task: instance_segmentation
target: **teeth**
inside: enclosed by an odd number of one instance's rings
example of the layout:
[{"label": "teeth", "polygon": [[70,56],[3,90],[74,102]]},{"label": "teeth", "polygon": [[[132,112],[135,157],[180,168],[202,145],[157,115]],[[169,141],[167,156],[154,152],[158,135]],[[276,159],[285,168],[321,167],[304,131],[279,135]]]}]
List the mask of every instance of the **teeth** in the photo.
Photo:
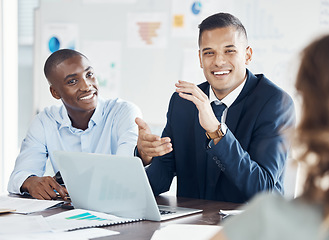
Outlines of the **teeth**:
[{"label": "teeth", "polygon": [[228,71],[217,71],[219,72],[214,72],[215,75],[220,75],[227,74],[230,72]]},{"label": "teeth", "polygon": [[80,98],[80,100],[86,100],[91,99],[94,95],[95,94],[90,94],[90,95]]}]

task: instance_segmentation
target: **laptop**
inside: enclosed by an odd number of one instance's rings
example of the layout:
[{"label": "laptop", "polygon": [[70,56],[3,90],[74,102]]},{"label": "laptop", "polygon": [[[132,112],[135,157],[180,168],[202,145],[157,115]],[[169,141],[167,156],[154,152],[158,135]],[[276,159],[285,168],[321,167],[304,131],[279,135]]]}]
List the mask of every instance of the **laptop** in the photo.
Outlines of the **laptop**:
[{"label": "laptop", "polygon": [[53,155],[71,199],[74,207],[78,208],[103,212],[126,218],[143,219],[154,221],[161,221],[183,216],[202,212],[203,210],[187,208],[157,205],[142,162],[139,158],[133,157],[77,152],[54,151]]}]

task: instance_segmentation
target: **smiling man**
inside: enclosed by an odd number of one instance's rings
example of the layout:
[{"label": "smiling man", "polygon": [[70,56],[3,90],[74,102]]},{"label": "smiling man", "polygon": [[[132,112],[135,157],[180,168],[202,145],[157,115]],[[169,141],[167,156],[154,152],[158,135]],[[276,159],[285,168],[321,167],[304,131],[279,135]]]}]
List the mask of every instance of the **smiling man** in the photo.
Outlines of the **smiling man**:
[{"label": "smiling man", "polygon": [[149,164],[147,172],[153,191],[156,195],[169,190],[173,177],[177,175],[177,196],[195,198],[242,203],[247,201],[259,191],[275,191],[283,194],[283,180],[284,170],[289,148],[289,142],[284,133],[293,128],[295,120],[294,106],[291,97],[275,85],[262,74],[254,75],[246,67],[252,60],[252,49],[248,44],[246,30],[240,21],[229,13],[219,13],[206,18],[199,26],[199,53],[200,65],[207,81],[197,86],[185,81],[178,81],[177,88],[170,101],[167,116],[167,123],[161,138],[151,133],[146,123],[137,117],[136,122],[139,126],[138,153],[145,165]]},{"label": "smiling man", "polygon": [[58,150],[81,152],[100,153],[119,155],[128,155],[133,156],[137,140],[137,127],[134,121],[136,117],[142,116],[140,110],[133,104],[119,99],[109,100],[104,100],[98,97],[98,83],[92,66],[87,58],[82,54],[74,50],[64,49],[53,53],[47,60],[44,67],[44,73],[50,85],[50,92],[54,98],[62,101],[62,106],[52,106],[39,113],[34,119],[22,144],[20,153],[16,160],[16,164],[9,181],[8,188],[9,193],[28,193],[32,196],[39,199],[53,199],[57,198],[55,190],[65,199],[67,191],[51,177],[44,177],[46,162],[49,157],[55,173],[59,170],[53,159],[53,151]]}]

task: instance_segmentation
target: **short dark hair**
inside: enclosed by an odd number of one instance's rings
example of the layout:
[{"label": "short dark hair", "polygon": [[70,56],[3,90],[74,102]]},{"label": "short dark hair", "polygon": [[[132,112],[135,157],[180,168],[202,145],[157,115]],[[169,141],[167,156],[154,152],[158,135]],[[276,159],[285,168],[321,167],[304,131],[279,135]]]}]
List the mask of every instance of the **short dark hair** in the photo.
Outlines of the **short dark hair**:
[{"label": "short dark hair", "polygon": [[236,28],[236,30],[243,34],[247,41],[247,33],[245,28],[239,19],[232,15],[228,13],[217,13],[208,17],[201,22],[198,27],[199,27],[199,37],[198,42],[200,47],[202,33],[206,30],[212,30],[217,28],[234,27]]},{"label": "short dark hair", "polygon": [[86,56],[79,52],[71,49],[63,49],[56,51],[49,56],[45,63],[44,68],[44,73],[49,83],[49,76],[54,67],[55,67],[62,62],[65,61],[65,60],[78,55],[88,59]]}]

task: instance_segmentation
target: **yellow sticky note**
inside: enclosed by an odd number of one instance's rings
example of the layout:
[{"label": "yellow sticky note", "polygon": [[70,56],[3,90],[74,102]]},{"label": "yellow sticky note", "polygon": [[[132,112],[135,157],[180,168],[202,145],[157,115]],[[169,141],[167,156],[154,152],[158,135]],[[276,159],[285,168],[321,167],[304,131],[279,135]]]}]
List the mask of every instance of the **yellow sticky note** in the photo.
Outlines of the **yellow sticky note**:
[{"label": "yellow sticky note", "polygon": [[173,20],[173,26],[179,28],[179,27],[183,27],[184,25],[184,15],[174,15]]}]

